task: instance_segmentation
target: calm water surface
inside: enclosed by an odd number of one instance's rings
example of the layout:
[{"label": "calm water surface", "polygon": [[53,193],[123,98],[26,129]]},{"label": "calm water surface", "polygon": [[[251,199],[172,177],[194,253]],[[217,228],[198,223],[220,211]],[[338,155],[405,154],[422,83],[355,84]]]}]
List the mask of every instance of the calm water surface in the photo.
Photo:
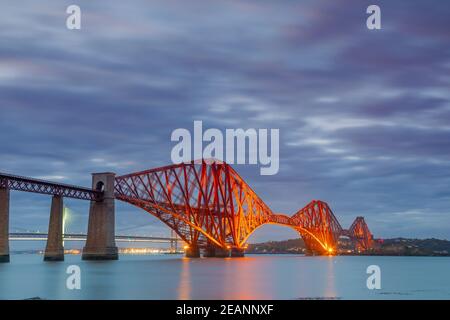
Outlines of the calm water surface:
[{"label": "calm water surface", "polygon": [[[450,299],[450,257],[309,257],[294,255],[249,255],[245,258],[223,259],[216,258],[200,259],[186,259],[179,255],[148,255],[138,256],[122,255],[119,261],[99,262],[82,261],[80,256],[66,255],[66,262],[43,263],[41,255],[12,255],[10,264],[0,264],[0,299],[22,299],[36,296],[47,299],[312,299]],[[366,286],[366,267],[373,264],[380,265],[382,273],[382,290],[368,290]],[[73,264],[79,265],[82,273],[82,290],[66,290],[66,268]]]}]

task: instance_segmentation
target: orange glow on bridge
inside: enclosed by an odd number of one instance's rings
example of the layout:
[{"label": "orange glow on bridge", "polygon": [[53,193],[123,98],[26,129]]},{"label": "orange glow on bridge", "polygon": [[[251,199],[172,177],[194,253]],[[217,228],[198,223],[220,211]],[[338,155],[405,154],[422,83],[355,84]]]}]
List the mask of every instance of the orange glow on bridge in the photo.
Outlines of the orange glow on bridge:
[{"label": "orange glow on bridge", "polygon": [[185,250],[196,250],[210,246],[220,249],[243,251],[247,246],[246,242],[252,233],[259,227],[266,224],[282,225],[295,229],[301,236],[309,253],[314,254],[335,255],[338,251],[338,238],[343,235],[355,241],[360,251],[371,249],[372,243],[372,236],[363,218],[358,217],[348,231],[342,228],[328,204],[322,201],[314,200],[291,216],[275,214],[238,174],[232,167],[225,163],[208,160],[203,160],[158,168],[122,176],[116,178],[115,191],[116,198],[139,207],[155,216],[175,231],[186,244]]}]

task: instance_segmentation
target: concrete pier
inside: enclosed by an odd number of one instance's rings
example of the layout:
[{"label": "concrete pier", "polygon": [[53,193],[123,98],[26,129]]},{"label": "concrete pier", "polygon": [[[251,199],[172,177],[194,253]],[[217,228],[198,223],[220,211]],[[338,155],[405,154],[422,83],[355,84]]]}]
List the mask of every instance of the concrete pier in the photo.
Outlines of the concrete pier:
[{"label": "concrete pier", "polygon": [[9,189],[5,188],[0,188],[0,263],[5,262],[10,262],[9,249],[9,211],[10,193]]},{"label": "concrete pier", "polygon": [[115,173],[95,173],[93,175],[92,188],[100,191],[104,191],[104,198],[101,202],[91,201],[90,207],[87,239],[85,247],[83,249],[82,260],[118,260],[118,250],[115,241],[115,206],[114,193]]},{"label": "concrete pier", "polygon": [[64,261],[63,234],[63,213],[64,209],[63,202],[63,198],[60,196],[53,196],[52,200],[50,216],[48,232],[48,236],[47,243],[44,256],[44,261]]},{"label": "concrete pier", "polygon": [[230,257],[230,250],[226,248],[216,247],[215,250],[215,257],[222,258]]},{"label": "concrete pier", "polygon": [[231,251],[231,257],[244,257],[245,255],[245,251],[244,249],[232,248]]},{"label": "concrete pier", "polygon": [[196,245],[190,245],[189,247],[185,247],[185,256],[188,258],[199,258],[200,256],[200,250],[198,246]]},{"label": "concrete pier", "polygon": [[209,241],[203,251],[203,257],[207,258],[210,257],[215,257],[215,246],[210,242]]},{"label": "concrete pier", "polygon": [[203,257],[215,257],[222,258],[229,257],[230,255],[230,250],[226,248],[218,247],[218,246],[214,244],[209,242],[205,248],[203,252]]}]

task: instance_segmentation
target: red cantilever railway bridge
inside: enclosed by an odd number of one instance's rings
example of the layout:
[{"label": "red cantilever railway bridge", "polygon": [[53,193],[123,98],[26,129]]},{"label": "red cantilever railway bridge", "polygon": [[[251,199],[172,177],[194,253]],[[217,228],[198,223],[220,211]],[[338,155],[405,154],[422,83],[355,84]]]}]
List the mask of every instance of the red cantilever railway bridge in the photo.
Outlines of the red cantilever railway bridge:
[{"label": "red cantilever railway bridge", "polygon": [[[314,200],[291,216],[275,214],[229,164],[212,160],[202,160],[162,167],[116,177],[111,173],[94,174],[92,189],[17,176],[0,174],[0,219],[8,221],[9,209],[9,189],[53,195],[52,210],[48,237],[54,239],[47,246],[52,254],[59,257],[62,246],[61,219],[61,199],[65,197],[91,201],[87,244],[85,248],[87,258],[102,259],[117,258],[114,240],[114,218],[110,218],[106,212],[114,213],[113,198],[126,202],[143,209],[156,217],[172,229],[187,244],[186,251],[187,256],[195,257],[200,255],[200,249],[204,250],[204,256],[233,256],[242,256],[249,236],[259,227],[266,224],[274,224],[286,226],[297,230],[304,241],[308,251],[313,254],[334,254],[338,252],[338,240],[340,236],[350,237],[358,251],[365,251],[373,247],[373,238],[363,217],[357,217],[348,230],[342,228],[328,204],[322,201]],[[4,234],[7,234],[7,227],[3,226],[0,230],[0,251],[9,252]],[[110,186],[105,189],[105,183]]]},{"label": "red cantilever railway bridge", "polygon": [[342,228],[329,206],[325,202],[314,200],[290,217],[282,214],[275,214],[230,165],[221,162],[204,160],[163,167],[116,177],[115,190],[115,198],[130,203],[147,211],[162,221],[177,233],[188,245],[194,256],[198,254],[199,246],[207,249],[232,250],[237,255],[245,249],[248,238],[257,228],[265,224],[274,224],[287,226],[297,230],[303,239],[309,252],[316,254],[332,254],[337,252],[339,236],[346,236],[353,240],[359,251],[370,249],[373,243],[372,236],[363,217],[358,217],[347,231]]}]

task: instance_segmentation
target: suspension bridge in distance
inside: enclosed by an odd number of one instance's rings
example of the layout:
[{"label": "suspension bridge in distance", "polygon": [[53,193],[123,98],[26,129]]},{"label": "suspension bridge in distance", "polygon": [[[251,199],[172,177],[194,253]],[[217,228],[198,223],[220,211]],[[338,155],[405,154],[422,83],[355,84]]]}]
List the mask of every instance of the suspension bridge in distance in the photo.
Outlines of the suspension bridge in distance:
[{"label": "suspension bridge in distance", "polygon": [[308,254],[315,255],[330,255],[339,254],[339,238],[344,237],[350,239],[358,252],[371,250],[374,244],[373,237],[363,217],[359,216],[347,230],[342,227],[327,203],[319,200],[314,200],[291,216],[283,214],[275,214],[238,174],[232,167],[222,161],[201,159],[196,161],[157,168],[116,177],[115,172],[96,173],[92,174],[92,189],[8,174],[0,174],[0,261],[9,262],[9,218],[10,190],[47,194],[52,196],[49,224],[44,260],[49,261],[64,260],[63,199],[68,198],[90,201],[88,229],[82,255],[82,260],[118,260],[117,238],[115,234],[115,200],[119,200],[140,208],[153,215],[170,228],[185,245],[186,257],[199,257],[202,251],[204,257],[240,257],[244,255],[248,238],[260,227],[267,224],[282,225],[296,230],[304,241]]}]

